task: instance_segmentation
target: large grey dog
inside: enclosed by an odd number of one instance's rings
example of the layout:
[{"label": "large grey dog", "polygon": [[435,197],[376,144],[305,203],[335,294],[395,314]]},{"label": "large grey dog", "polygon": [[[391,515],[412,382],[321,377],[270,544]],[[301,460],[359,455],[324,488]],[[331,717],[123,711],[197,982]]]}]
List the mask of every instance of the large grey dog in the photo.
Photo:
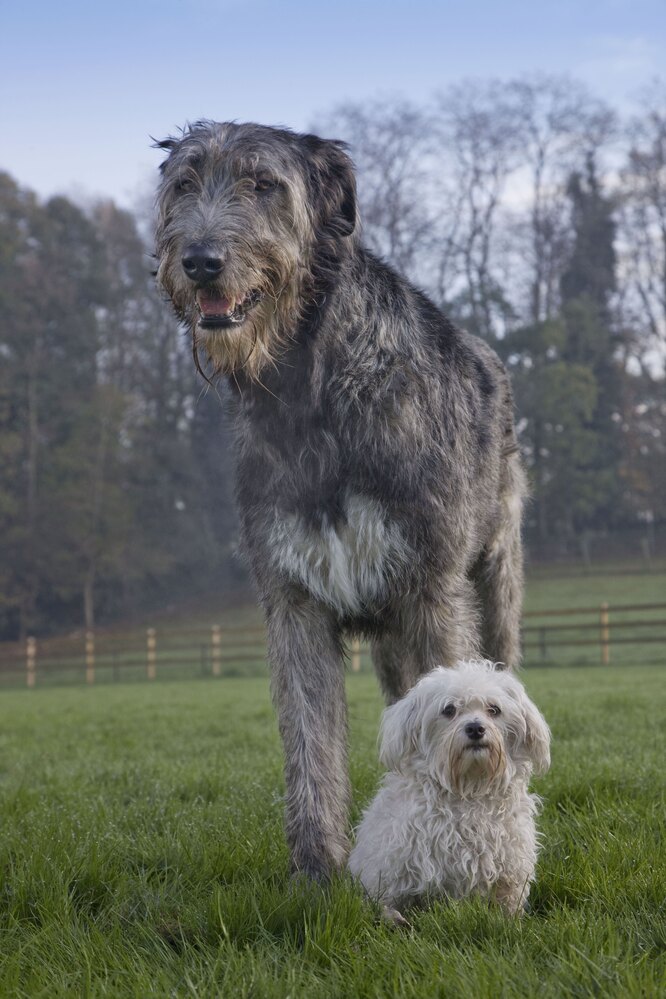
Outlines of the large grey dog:
[{"label": "large grey dog", "polygon": [[350,634],[368,635],[382,688],[389,703],[401,697],[425,670],[480,654],[511,667],[518,663],[522,570],[520,521],[524,482],[517,452],[510,385],[499,359],[485,343],[455,328],[425,295],[364,248],[359,241],[354,172],[342,143],[258,125],[202,121],[157,145],[168,152],[159,189],[157,236],[158,279],[192,334],[197,367],[203,355],[210,374],[229,375],[237,420],[237,492],[244,547],[265,613],[273,691],[286,758],[286,828],[294,868],[321,879],[346,860],[348,796],[343,637]]}]

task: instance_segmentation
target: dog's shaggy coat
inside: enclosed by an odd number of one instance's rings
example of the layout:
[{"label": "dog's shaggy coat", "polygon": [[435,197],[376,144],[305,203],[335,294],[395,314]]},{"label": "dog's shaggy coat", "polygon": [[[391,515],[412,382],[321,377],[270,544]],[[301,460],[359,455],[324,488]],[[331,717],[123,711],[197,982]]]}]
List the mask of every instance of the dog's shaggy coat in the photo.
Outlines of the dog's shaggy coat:
[{"label": "dog's shaggy coat", "polygon": [[362,883],[368,894],[382,903],[389,914],[424,897],[444,896],[459,898],[475,893],[494,897],[510,915],[519,912],[525,904],[534,875],[537,853],[536,815],[538,799],[527,792],[531,772],[545,773],[550,763],[548,726],[513,674],[495,671],[492,662],[462,662],[454,668],[437,668],[420,680],[407,696],[388,709],[383,715],[380,759],[390,770],[358,826],[356,845],[349,858],[349,869]]},{"label": "dog's shaggy coat", "polygon": [[524,488],[515,439],[509,382],[499,359],[485,343],[455,328],[427,297],[361,246],[358,235],[354,173],[342,144],[262,126],[200,122],[160,145],[170,153],[162,167],[157,230],[158,278],[192,335],[195,359],[206,358],[212,372],[227,374],[235,401],[237,428],[237,490],[243,545],[265,611],[273,690],[286,757],[286,825],[294,866],[317,878],[345,862],[347,850],[346,819],[348,792],[343,655],[343,636],[361,632],[372,639],[374,662],[387,700],[399,699],[427,668],[481,653],[512,666],[518,662],[522,572],[519,522]]}]

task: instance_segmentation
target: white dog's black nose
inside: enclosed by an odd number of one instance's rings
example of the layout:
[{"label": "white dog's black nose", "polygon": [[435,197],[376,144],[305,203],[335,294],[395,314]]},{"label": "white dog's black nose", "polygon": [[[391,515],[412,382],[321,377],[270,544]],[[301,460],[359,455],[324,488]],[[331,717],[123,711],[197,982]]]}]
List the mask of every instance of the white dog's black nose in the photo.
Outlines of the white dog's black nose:
[{"label": "white dog's black nose", "polygon": [[484,736],[486,729],[480,722],[474,721],[465,725],[465,732],[468,737],[473,740],[479,740]]}]

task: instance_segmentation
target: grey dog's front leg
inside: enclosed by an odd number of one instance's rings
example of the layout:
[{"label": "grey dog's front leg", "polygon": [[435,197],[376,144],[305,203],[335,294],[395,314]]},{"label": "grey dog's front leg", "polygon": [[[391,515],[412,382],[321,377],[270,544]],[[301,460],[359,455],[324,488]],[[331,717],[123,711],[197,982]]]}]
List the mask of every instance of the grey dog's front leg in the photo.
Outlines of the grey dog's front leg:
[{"label": "grey dog's front leg", "polygon": [[267,613],[268,649],[272,673],[272,691],[285,753],[286,806],[285,825],[294,870],[303,872],[316,880],[325,879],[331,871],[344,865],[348,849],[346,830],[349,789],[347,766],[346,708],[342,649],[332,614],[325,608],[302,594],[291,596],[282,595],[269,604]]}]

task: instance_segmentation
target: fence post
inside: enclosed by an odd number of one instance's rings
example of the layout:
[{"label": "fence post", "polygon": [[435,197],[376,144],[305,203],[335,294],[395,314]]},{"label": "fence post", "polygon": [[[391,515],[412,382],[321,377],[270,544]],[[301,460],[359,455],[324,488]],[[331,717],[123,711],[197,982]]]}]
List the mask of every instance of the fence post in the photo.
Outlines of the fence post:
[{"label": "fence post", "polygon": [[602,603],[600,607],[600,630],[601,652],[601,661],[603,665],[608,665],[610,661],[610,639],[609,616],[609,607],[608,603]]},{"label": "fence post", "polygon": [[353,672],[359,672],[361,668],[360,640],[356,638],[352,640],[351,647],[351,668]]},{"label": "fence post", "polygon": [[26,641],[26,667],[27,671],[26,675],[27,687],[34,688],[36,681],[36,639],[33,637],[28,637]]},{"label": "fence post", "polygon": [[156,630],[153,628],[147,628],[147,676],[150,681],[156,678]]},{"label": "fence post", "polygon": [[90,631],[86,632],[85,645],[86,675],[86,682],[93,685],[95,677],[95,652],[94,633]]},{"label": "fence post", "polygon": [[219,625],[213,625],[211,628],[211,671],[213,676],[220,676],[221,672],[221,629]]}]

